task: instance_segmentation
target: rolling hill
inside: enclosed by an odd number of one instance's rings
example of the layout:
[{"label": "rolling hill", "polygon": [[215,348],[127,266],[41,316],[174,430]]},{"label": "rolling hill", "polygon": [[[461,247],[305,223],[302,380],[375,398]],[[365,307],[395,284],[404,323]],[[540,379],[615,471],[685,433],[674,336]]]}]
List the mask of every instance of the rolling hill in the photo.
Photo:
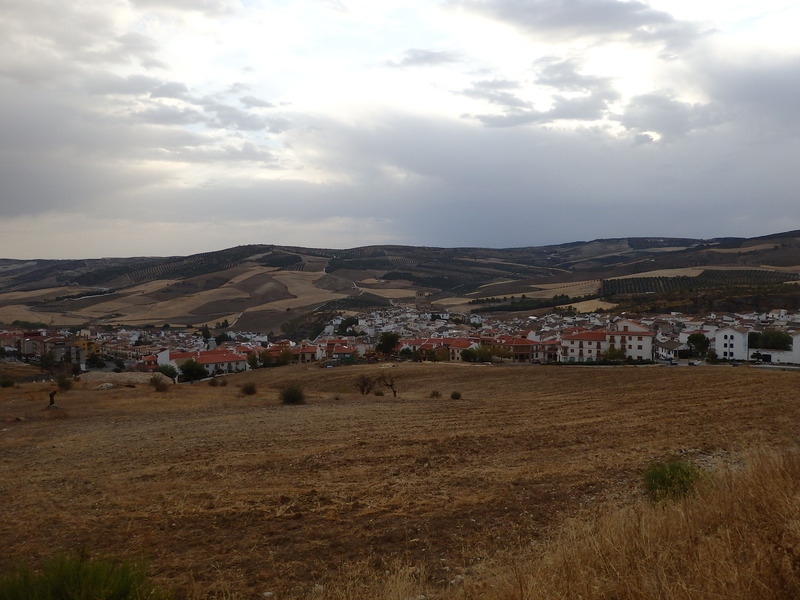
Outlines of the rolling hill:
[{"label": "rolling hill", "polygon": [[479,304],[482,311],[531,310],[552,305],[554,296],[561,303],[591,299],[635,309],[661,310],[668,308],[685,310],[758,308],[759,302],[797,309],[800,274],[800,230],[755,238],[720,238],[705,240],[682,238],[619,238],[547,246],[501,249],[371,246],[342,250],[269,245],[250,245],[188,256],[115,258],[76,260],[24,260],[0,259],[0,323],[41,323],[55,325],[103,324],[116,325],[212,325],[226,321],[240,329],[267,332],[308,315],[411,303],[418,292],[424,292],[436,304],[452,310],[469,311]]}]

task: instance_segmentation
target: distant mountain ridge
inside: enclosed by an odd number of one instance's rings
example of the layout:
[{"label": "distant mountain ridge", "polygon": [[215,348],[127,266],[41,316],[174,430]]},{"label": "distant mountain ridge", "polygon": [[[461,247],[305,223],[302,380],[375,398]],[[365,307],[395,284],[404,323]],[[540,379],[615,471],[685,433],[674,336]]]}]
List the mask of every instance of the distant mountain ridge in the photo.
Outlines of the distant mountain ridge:
[{"label": "distant mountain ridge", "polygon": [[[603,239],[544,246],[497,249],[473,247],[455,248],[376,245],[339,250],[262,244],[242,246],[187,256],[112,258],[77,260],[26,260],[0,259],[0,322],[35,321],[37,314],[58,323],[125,323],[160,322],[180,324],[213,323],[215,319],[239,320],[262,328],[276,326],[300,313],[324,309],[341,310],[362,306],[411,302],[419,291],[450,307],[462,307],[472,300],[503,292],[545,298],[551,289],[588,282],[584,296],[601,296],[601,282],[629,278],[660,278],[659,290],[707,286],[726,279],[713,273],[734,270],[760,272],[736,280],[771,285],[800,279],[800,230],[750,238],[716,238],[710,239],[643,237]],[[663,278],[696,276],[705,272],[704,278],[669,286]],[[604,283],[606,290],[628,289]]]}]

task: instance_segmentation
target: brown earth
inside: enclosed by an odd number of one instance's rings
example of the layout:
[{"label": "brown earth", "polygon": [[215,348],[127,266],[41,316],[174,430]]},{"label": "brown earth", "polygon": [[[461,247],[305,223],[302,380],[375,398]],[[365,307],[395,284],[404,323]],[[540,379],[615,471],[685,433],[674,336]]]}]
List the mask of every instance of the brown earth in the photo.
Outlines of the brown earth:
[{"label": "brown earth", "polygon": [[[578,367],[427,365],[379,365],[322,369],[315,365],[266,369],[227,378],[229,386],[180,385],[160,394],[143,385],[98,392],[88,380],[57,397],[58,409],[46,409],[50,388],[38,383],[0,390],[0,494],[4,510],[0,528],[0,573],[23,558],[38,558],[60,548],[86,548],[96,553],[145,555],[157,580],[175,587],[184,598],[263,598],[266,591],[281,599],[306,597],[316,584],[338,579],[355,563],[367,564],[378,576],[396,559],[422,568],[434,589],[445,590],[456,577],[471,577],[477,564],[548,533],[566,518],[605,503],[622,504],[641,495],[640,473],[651,461],[680,453],[706,468],[751,446],[795,444],[799,433],[798,373],[739,367]],[[400,396],[355,395],[354,380],[361,374],[393,378]],[[289,381],[302,381],[309,399],[304,406],[283,406],[278,401],[278,389]],[[238,388],[244,382],[256,383],[258,394],[245,397]],[[462,392],[462,400],[449,399],[453,390]]]}]

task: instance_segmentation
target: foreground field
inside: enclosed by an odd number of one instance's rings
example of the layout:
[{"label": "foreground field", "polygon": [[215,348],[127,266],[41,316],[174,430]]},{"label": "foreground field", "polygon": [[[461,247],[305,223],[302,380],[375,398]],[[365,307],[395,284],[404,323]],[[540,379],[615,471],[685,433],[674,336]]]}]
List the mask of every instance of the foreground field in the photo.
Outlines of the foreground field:
[{"label": "foreground field", "polygon": [[[228,386],[182,385],[160,394],[142,386],[101,391],[84,382],[57,398],[60,409],[46,410],[48,388],[38,384],[0,390],[0,491],[5,514],[0,526],[0,572],[22,558],[38,558],[60,548],[83,548],[102,554],[146,556],[155,577],[187,598],[277,598],[322,597],[355,573],[383,576],[406,564],[421,582],[428,597],[480,589],[488,565],[552,535],[566,518],[593,514],[601,507],[627,505],[641,497],[641,471],[654,460],[682,454],[704,468],[736,460],[747,447],[796,445],[799,412],[798,374],[726,367],[672,368],[497,367],[422,364],[383,368],[376,366],[330,369],[302,366],[257,371],[228,378]],[[394,380],[400,396],[359,396],[353,384],[359,374],[386,375]],[[305,406],[281,406],[277,390],[288,381],[302,381],[309,397]],[[237,384],[255,382],[257,395],[243,396]],[[448,399],[453,390],[461,391],[462,400]]]}]

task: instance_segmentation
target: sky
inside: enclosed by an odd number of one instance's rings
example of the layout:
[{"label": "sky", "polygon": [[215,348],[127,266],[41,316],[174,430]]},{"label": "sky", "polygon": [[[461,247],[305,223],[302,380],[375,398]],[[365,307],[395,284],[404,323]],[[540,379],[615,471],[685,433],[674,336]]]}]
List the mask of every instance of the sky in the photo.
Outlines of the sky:
[{"label": "sky", "polygon": [[506,248],[618,237],[750,237],[800,228],[800,35],[800,2],[779,0],[379,0],[0,0],[0,258],[79,258],[183,255],[252,243],[344,248],[375,244]]}]

